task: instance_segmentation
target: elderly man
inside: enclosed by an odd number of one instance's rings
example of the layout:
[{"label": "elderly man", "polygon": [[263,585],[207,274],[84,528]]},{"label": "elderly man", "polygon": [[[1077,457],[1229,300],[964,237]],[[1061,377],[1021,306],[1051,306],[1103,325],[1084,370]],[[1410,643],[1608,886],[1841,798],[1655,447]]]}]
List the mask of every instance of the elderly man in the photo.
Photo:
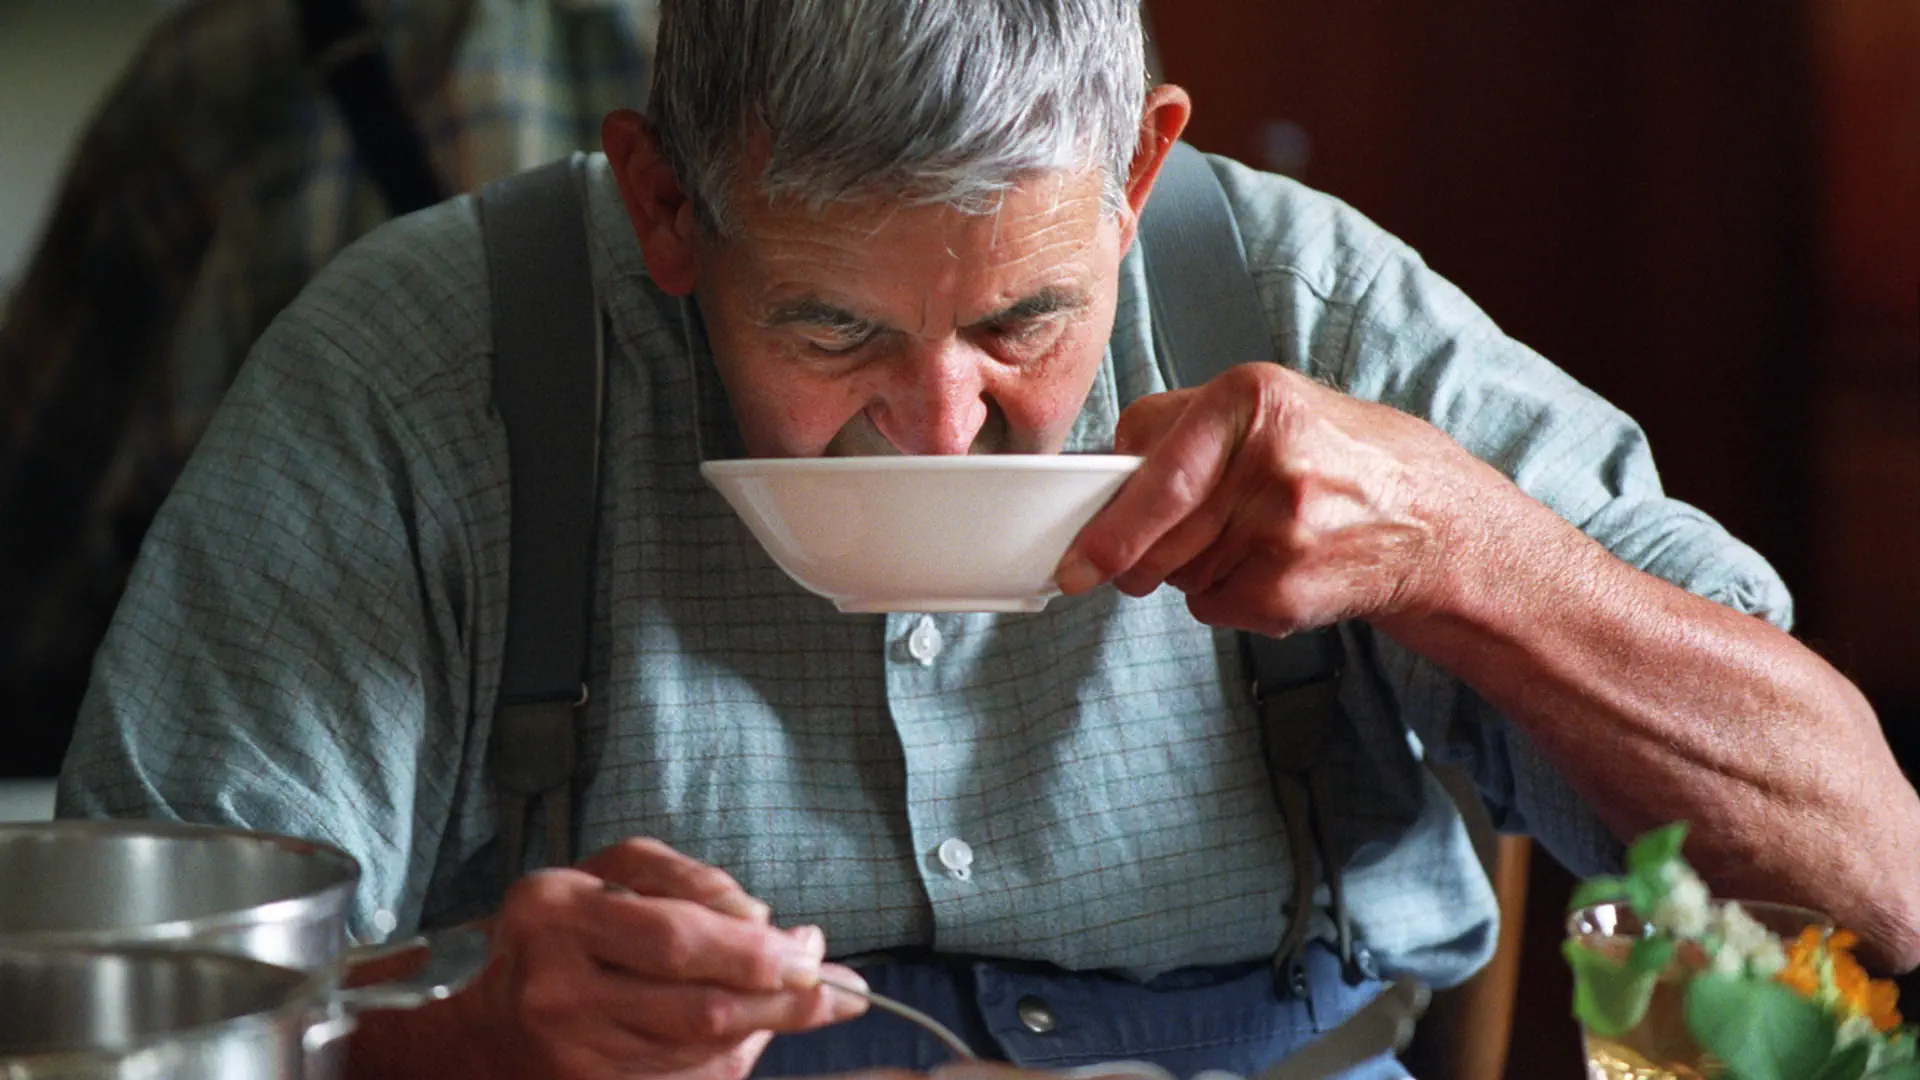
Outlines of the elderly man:
[{"label": "elderly man", "polygon": [[[1048,1067],[1125,1057],[1250,1073],[1350,1012],[1397,971],[1445,984],[1470,974],[1491,948],[1492,898],[1451,806],[1420,769],[1420,752],[1464,762],[1496,816],[1584,871],[1617,858],[1620,838],[1673,818],[1694,822],[1693,861],[1725,892],[1798,899],[1859,928],[1889,966],[1920,957],[1920,807],[1853,686],[1784,632],[1789,600],[1766,564],[1697,512],[1662,496],[1641,436],[1627,419],[1502,333],[1402,245],[1332,199],[1216,159],[1278,356],[1169,393],[1157,367],[1135,227],[1191,106],[1177,87],[1146,88],[1134,0],[682,0],[664,7],[650,117],[616,112],[583,172],[608,354],[589,689],[577,777],[582,863],[503,882],[486,754],[500,677],[508,547],[507,440],[491,399],[488,279],[474,205],[461,199],[383,230],[341,257],[264,336],[157,524],[100,660],[62,787],[65,813],[175,816],[324,837],[364,863],[355,934],[487,917],[496,957],[477,985],[435,1008],[368,1020],[353,1059],[362,1075],[738,1077],[938,1062],[922,1043],[818,980],[824,970],[920,1004],[990,1055]],[[783,577],[696,473],[702,457],[1077,451],[1113,447],[1145,456],[1143,468],[1077,538],[1057,574],[1067,596],[1036,616],[838,616]],[[1343,769],[1324,809],[1347,838],[1344,905],[1369,963],[1311,946],[1291,981],[1273,978],[1274,945],[1296,920],[1331,941],[1336,920],[1285,903],[1298,868],[1269,781],[1234,628],[1277,634],[1339,624]]]}]

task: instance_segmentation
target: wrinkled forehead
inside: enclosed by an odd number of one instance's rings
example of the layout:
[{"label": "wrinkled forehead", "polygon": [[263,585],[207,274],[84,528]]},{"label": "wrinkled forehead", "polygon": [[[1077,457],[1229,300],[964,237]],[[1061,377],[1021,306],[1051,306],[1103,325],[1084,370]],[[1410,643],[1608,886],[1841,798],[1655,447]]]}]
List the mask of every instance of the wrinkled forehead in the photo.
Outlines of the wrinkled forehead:
[{"label": "wrinkled forehead", "polygon": [[832,200],[815,200],[795,195],[771,194],[755,183],[737,183],[738,226],[727,240],[755,253],[795,244],[909,249],[934,247],[953,259],[972,253],[1014,256],[1033,247],[1088,240],[1112,217],[1103,196],[1103,176],[1097,171],[1037,171],[1022,176],[1010,187],[985,199],[959,204],[932,198],[909,187],[863,192]]},{"label": "wrinkled forehead", "polygon": [[750,307],[749,316],[766,325],[882,326],[917,333],[1001,320],[1100,310],[1099,297],[1117,288],[1117,230],[1106,209],[1097,175],[1055,173],[1031,177],[1003,195],[992,208],[975,210],[896,199],[871,199],[816,208],[786,200],[755,199],[742,205],[735,236],[722,241],[721,271]]},{"label": "wrinkled forehead", "polygon": [[[880,169],[849,187],[823,187],[813,174],[788,175],[771,156],[771,135],[758,123],[743,136],[737,163],[720,190],[736,221],[751,214],[798,215],[829,224],[841,219],[884,220],[904,211],[943,206],[961,217],[990,219],[1000,215],[1010,202],[1032,210],[1051,203],[1071,203],[1086,195],[1110,196],[1113,179],[1104,163],[1090,157],[1060,168],[1032,168],[1003,173],[978,167],[976,162],[949,161],[938,167],[903,163],[893,170]],[[957,185],[954,173],[968,173],[971,185]]]}]

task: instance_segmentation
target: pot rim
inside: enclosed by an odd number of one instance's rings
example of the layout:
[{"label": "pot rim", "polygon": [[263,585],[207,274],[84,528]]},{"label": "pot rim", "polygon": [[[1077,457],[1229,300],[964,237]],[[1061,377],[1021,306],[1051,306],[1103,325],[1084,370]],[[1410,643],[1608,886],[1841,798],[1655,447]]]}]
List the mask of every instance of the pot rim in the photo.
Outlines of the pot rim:
[{"label": "pot rim", "polygon": [[33,835],[52,840],[71,838],[75,833],[122,837],[150,837],[186,840],[224,840],[274,847],[298,857],[318,858],[338,871],[339,880],[315,890],[235,910],[185,918],[112,927],[35,931],[0,931],[0,948],[15,946],[105,946],[117,943],[161,942],[186,939],[284,921],[319,899],[341,898],[337,908],[344,911],[359,883],[361,870],[358,860],[341,848],[325,842],[283,834],[174,821],[134,819],[63,819],[49,822],[0,823],[0,842],[9,836]]},{"label": "pot rim", "polygon": [[229,952],[171,948],[145,943],[131,943],[122,945],[52,950],[40,947],[0,944],[0,956],[114,957],[153,958],[173,962],[188,959],[214,962],[234,968],[260,968],[291,976],[286,994],[276,1003],[251,1012],[139,1038],[120,1048],[72,1049],[27,1053],[0,1052],[0,1074],[15,1066],[29,1066],[58,1075],[63,1069],[133,1063],[144,1057],[190,1050],[197,1046],[235,1037],[249,1038],[278,1029],[283,1020],[292,1023],[290,1028],[300,1040],[327,1015],[331,992],[329,980],[320,973],[289,968]]}]

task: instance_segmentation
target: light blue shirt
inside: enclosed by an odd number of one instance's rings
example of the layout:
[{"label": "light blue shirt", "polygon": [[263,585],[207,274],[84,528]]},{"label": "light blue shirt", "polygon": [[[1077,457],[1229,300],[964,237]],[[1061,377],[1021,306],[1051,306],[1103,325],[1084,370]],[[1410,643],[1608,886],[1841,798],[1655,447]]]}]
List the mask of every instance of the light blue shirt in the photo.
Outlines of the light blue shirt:
[{"label": "light blue shirt", "polygon": [[[644,833],[729,870],[785,924],[821,924],[834,954],[907,946],[1152,973],[1268,955],[1283,933],[1292,869],[1233,635],[1196,624],[1173,589],[1136,601],[1107,588],[1031,615],[843,616],[779,572],[697,470],[701,457],[735,454],[739,443],[697,319],[650,284],[604,159],[588,162],[596,270],[611,331],[590,688],[582,736],[580,850]],[[351,924],[366,939],[392,914],[401,928],[467,918],[498,903],[494,800],[484,756],[499,677],[508,552],[507,443],[492,407],[486,277],[473,204],[462,198],[382,229],[335,261],[262,338],[153,529],[97,667],[61,786],[62,814],[171,816],[323,838],[352,852],[366,871]],[[1787,625],[1789,597],[1766,562],[1696,510],[1663,496],[1641,432],[1629,419],[1511,338],[1405,247],[1338,201],[1217,158],[1281,361],[1345,391],[1428,419],[1623,559],[1702,595]],[[1471,972],[1493,947],[1494,899],[1451,805],[1420,764],[1422,750],[1467,765],[1500,825],[1529,832],[1577,870],[1599,869],[1619,848],[1528,739],[1458,681],[1364,625],[1347,625],[1341,698],[1354,726],[1336,774],[1357,928],[1385,966],[1447,984]],[[1159,389],[1140,259],[1123,262],[1115,332],[1069,448],[1106,449],[1123,405]],[[971,846],[970,874],[956,877],[937,856],[949,838]],[[908,651],[909,635],[929,619],[940,644],[929,660]]]}]

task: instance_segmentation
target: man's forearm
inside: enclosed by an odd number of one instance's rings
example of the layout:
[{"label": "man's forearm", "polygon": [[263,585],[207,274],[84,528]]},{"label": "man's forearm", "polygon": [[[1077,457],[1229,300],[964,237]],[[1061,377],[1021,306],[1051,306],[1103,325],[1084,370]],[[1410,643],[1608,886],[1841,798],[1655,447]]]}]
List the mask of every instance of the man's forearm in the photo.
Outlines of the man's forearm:
[{"label": "man's forearm", "polygon": [[1894,761],[1870,706],[1850,682],[1804,646],[1769,624],[1693,595],[1624,564],[1540,505],[1517,494],[1498,524],[1465,543],[1465,556],[1451,565],[1440,603],[1422,612],[1379,620],[1380,629],[1454,673],[1527,732],[1622,839],[1673,818],[1694,823],[1687,853],[1717,890],[1725,895],[1787,899],[1820,908],[1860,932],[1878,961],[1903,970],[1920,960],[1920,801]]}]

